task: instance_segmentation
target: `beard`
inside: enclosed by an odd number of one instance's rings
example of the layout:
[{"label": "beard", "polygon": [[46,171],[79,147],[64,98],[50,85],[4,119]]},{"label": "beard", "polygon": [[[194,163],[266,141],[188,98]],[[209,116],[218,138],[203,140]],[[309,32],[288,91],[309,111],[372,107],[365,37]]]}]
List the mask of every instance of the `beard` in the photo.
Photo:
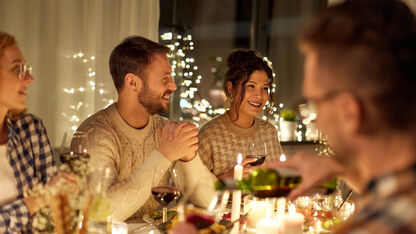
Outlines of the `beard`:
[{"label": "beard", "polygon": [[[150,90],[147,84],[147,82],[145,82],[142,89],[141,90],[138,95],[138,100],[139,102],[151,115],[156,114],[160,114],[167,113],[168,109],[167,105],[166,108],[161,102],[161,97],[158,97],[158,95]],[[168,95],[172,94],[172,91],[166,91],[162,96]]]}]

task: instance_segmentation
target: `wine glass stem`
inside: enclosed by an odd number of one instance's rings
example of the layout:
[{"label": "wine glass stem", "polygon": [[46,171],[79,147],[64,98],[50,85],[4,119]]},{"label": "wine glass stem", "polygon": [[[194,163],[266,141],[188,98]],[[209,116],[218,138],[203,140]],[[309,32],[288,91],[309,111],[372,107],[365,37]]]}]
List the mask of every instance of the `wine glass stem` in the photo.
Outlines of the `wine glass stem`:
[{"label": "wine glass stem", "polygon": [[167,222],[167,207],[163,207],[163,221],[162,219],[163,223]]}]

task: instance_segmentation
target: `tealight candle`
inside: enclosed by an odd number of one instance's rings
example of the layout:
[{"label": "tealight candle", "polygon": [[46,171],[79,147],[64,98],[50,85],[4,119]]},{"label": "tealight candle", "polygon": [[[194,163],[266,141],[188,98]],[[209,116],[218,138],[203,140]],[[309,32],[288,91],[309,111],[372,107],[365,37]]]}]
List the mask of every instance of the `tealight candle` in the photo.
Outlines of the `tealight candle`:
[{"label": "tealight candle", "polygon": [[257,223],[258,222],[262,219],[266,217],[266,214],[268,210],[270,210],[274,209],[274,208],[273,204],[267,201],[262,200],[258,201],[254,200],[255,201],[251,201],[246,205],[248,206],[244,208],[245,212],[249,212],[247,216],[247,225],[250,227],[255,228]]},{"label": "tealight candle", "polygon": [[272,210],[268,209],[266,217],[262,219],[259,221],[258,222],[256,226],[256,233],[259,234],[279,234],[279,223],[277,219],[274,219],[270,217],[271,215],[271,211]]},{"label": "tealight candle", "polygon": [[[233,191],[232,204],[232,208],[231,221],[234,221],[239,219],[240,218],[241,200],[241,191]],[[242,180],[243,175],[242,156],[241,154],[238,154],[237,161],[237,163],[234,168],[234,179],[237,181]],[[232,231],[231,229],[231,234],[235,234],[239,232],[239,221],[234,224]]]},{"label": "tealight candle", "polygon": [[296,212],[296,207],[292,204],[289,208],[289,212],[285,215],[282,218],[282,225],[281,227],[282,233],[289,234],[302,234],[302,226],[304,222],[304,216],[301,214]]},{"label": "tealight candle", "polygon": [[128,227],[126,223],[122,222],[114,221],[113,219],[112,224],[112,233],[117,234],[127,234],[128,232]]}]

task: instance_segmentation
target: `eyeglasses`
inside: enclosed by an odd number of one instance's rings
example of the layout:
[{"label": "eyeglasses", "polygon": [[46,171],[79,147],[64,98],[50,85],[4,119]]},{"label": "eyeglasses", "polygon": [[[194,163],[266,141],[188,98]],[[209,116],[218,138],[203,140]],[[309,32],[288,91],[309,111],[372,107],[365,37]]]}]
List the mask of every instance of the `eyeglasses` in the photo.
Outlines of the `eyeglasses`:
[{"label": "eyeglasses", "polygon": [[302,118],[302,123],[306,125],[317,118],[317,104],[318,104],[324,101],[327,101],[334,98],[339,94],[345,91],[332,91],[318,98],[312,98],[306,99],[298,106],[300,115]]},{"label": "eyeglasses", "polygon": [[26,65],[23,65],[19,66],[19,80],[24,80],[28,74],[29,75],[32,76],[32,68],[31,66],[24,64]]}]

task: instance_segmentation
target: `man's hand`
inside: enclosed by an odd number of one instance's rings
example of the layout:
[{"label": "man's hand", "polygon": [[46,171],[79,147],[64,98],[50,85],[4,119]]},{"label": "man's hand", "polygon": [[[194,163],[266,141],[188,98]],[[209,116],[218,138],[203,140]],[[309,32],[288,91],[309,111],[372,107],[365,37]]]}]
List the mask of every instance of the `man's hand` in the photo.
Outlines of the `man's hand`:
[{"label": "man's hand", "polygon": [[183,127],[187,126],[188,125],[193,125],[192,123],[184,121],[185,122],[180,122],[170,121],[170,120],[166,122],[163,128],[158,129],[158,133],[160,137],[165,139],[166,140],[170,141],[171,140],[175,137],[178,136]]},{"label": "man's hand", "polygon": [[310,189],[314,186],[322,183],[326,182],[332,178],[341,174],[344,168],[334,160],[328,157],[323,157],[313,154],[305,152],[299,152],[283,162],[277,161],[265,165],[265,167],[270,168],[278,168],[285,167],[295,169],[301,174],[302,178],[302,183],[295,189],[289,194],[288,199],[293,200],[299,196],[306,193]]},{"label": "man's hand", "polygon": [[198,132],[195,125],[188,122],[176,122],[170,121],[166,123],[163,129],[158,130],[158,133],[161,138],[161,142],[158,150],[167,158],[171,161],[174,161],[180,159],[184,161],[188,161],[194,158],[198,149]]}]

